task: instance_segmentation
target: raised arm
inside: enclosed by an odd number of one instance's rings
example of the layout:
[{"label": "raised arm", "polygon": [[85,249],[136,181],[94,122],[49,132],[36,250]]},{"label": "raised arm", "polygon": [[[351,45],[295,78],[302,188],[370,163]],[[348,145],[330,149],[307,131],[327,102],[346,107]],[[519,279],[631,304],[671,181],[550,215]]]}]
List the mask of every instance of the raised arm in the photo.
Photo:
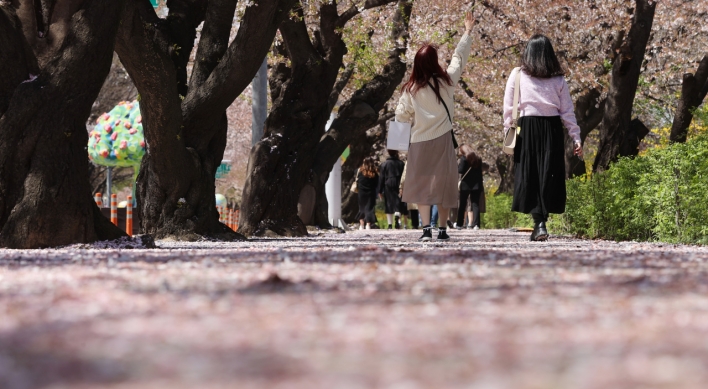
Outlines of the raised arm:
[{"label": "raised arm", "polygon": [[470,33],[475,21],[471,13],[467,12],[465,20],[465,32],[457,46],[447,70],[448,74],[451,78],[454,86],[459,82],[462,73],[467,63],[468,58],[471,52],[472,40]]}]

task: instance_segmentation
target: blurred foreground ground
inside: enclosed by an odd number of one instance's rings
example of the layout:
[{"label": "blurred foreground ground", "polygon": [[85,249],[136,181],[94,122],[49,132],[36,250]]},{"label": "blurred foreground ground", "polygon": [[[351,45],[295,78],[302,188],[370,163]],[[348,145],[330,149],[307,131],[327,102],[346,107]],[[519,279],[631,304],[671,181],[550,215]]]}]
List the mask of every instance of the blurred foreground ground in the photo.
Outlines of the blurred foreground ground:
[{"label": "blurred foreground ground", "polygon": [[418,231],[372,231],[326,234],[305,239],[264,240],[241,243],[190,243],[158,242],[159,250],[122,250],[72,249],[25,251],[0,250],[0,389],[113,388],[380,388],[403,389],[430,388],[530,389],[565,388],[708,388],[708,249],[688,246],[583,241],[557,237],[546,243],[527,242],[528,234],[503,231],[452,231],[453,241],[445,244],[419,244]]}]

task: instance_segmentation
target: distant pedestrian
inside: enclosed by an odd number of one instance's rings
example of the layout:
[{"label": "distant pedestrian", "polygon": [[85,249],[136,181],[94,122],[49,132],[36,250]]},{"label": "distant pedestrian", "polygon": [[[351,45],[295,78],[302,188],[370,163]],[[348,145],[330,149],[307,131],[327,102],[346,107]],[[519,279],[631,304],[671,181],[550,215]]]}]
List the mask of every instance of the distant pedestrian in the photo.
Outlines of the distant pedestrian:
[{"label": "distant pedestrian", "polygon": [[439,212],[439,229],[438,240],[445,241],[450,239],[447,232],[448,209],[457,206],[457,171],[452,129],[455,87],[460,79],[471,51],[472,40],[470,33],[475,20],[469,12],[465,19],[465,31],[446,71],[441,67],[436,47],[428,44],[422,46],[416,54],[410,79],[403,87],[403,91],[396,110],[396,121],[412,123],[406,182],[403,194],[403,201],[417,204],[423,219],[423,234],[419,240],[424,241],[432,240],[431,214],[430,207],[437,204]]},{"label": "distant pedestrian", "polygon": [[377,190],[379,179],[377,167],[374,158],[367,157],[364,161],[357,174],[356,180],[357,184],[359,209],[358,217],[360,221],[360,230],[371,228],[372,224],[376,223],[375,211]]},{"label": "distant pedestrian", "polygon": [[[565,155],[563,127],[567,128],[568,134],[574,142],[574,153],[582,157],[582,146],[569,89],[564,77],[565,73],[555,53],[550,40],[542,35],[535,35],[528,41],[521,60],[521,67],[512,71],[507,82],[504,100],[504,127],[515,131],[518,125],[521,129],[517,137],[514,153],[515,182],[512,211],[531,214],[534,220],[534,229],[530,239],[535,242],[545,240],[549,237],[546,225],[549,213],[564,213],[566,204],[565,169]],[[518,123],[514,123],[512,115],[516,75],[520,73],[520,88],[518,108],[519,116]]]},{"label": "distant pedestrian", "polygon": [[473,152],[471,147],[467,145],[462,145],[459,149],[459,153],[458,172],[461,178],[459,184],[460,193],[456,226],[461,229],[464,226],[465,212],[467,208],[468,200],[471,204],[472,216],[473,217],[469,218],[467,227],[473,229],[479,229],[481,224],[480,221],[480,200],[484,191],[482,169],[482,160],[477,154]]},{"label": "distant pedestrian", "polygon": [[[388,150],[389,157],[381,164],[380,169],[378,191],[379,195],[384,199],[385,209],[388,225],[388,229],[392,229],[394,221],[394,214],[401,211],[401,199],[399,196],[399,191],[401,179],[404,169],[405,163],[400,160],[398,151],[394,150]],[[395,228],[401,228],[399,223]]]}]

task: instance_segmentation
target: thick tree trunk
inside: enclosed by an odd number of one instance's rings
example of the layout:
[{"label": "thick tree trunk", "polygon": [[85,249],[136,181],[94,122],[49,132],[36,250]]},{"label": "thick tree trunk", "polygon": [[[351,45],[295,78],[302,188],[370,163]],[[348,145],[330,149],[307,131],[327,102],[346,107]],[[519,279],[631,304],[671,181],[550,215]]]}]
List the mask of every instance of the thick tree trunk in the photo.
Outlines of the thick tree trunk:
[{"label": "thick tree trunk", "polygon": [[701,61],[695,74],[685,73],[683,77],[681,96],[675,113],[670,136],[670,142],[684,143],[687,138],[688,129],[693,119],[693,115],[692,111],[701,105],[708,92],[708,55],[705,55]]},{"label": "thick tree trunk", "polygon": [[[261,235],[269,230],[278,235],[291,236],[302,236],[307,234],[305,225],[298,215],[298,204],[305,185],[313,180],[310,170],[315,156],[315,150],[329,116],[327,105],[327,98],[336,78],[336,69],[323,62],[295,65],[290,77],[282,89],[282,95],[274,102],[270,115],[266,121],[264,137],[252,150],[248,166],[248,177],[245,185],[241,209],[239,230],[248,235]],[[313,191],[312,187],[304,190]]]},{"label": "thick tree trunk", "polygon": [[93,127],[98,117],[114,108],[119,103],[123,101],[132,101],[136,99],[138,95],[138,91],[120,61],[117,55],[114,55],[110,71],[97,98],[92,107],[91,114],[89,118],[88,125]]},{"label": "thick tree trunk", "polygon": [[[580,128],[580,135],[583,145],[587,136],[601,123],[605,110],[605,99],[600,99],[601,95],[600,91],[594,88],[589,90],[584,94],[578,97],[575,104],[575,114],[578,125]],[[568,136],[566,131],[565,136],[566,164],[566,174],[568,179],[586,174],[586,166],[584,161],[574,154],[574,141]]]},{"label": "thick tree trunk", "polygon": [[[22,11],[17,18],[8,5],[0,5],[0,122],[0,241],[1,247],[22,248],[38,248],[119,238],[127,235],[102,216],[91,196],[88,175],[88,157],[85,150],[88,139],[85,124],[92,106],[110,69],[114,39],[123,5],[122,0],[110,1],[86,0],[76,9],[76,2],[58,0],[51,9],[59,16],[48,15],[39,10],[35,14],[33,2],[18,2]],[[64,25],[62,29],[55,29],[53,25],[37,25],[37,15]],[[38,31],[44,31],[43,40],[37,41]]]},{"label": "thick tree trunk", "polygon": [[500,176],[500,184],[495,193],[496,195],[503,194],[507,194],[512,195],[514,190],[514,182],[515,168],[513,156],[502,153],[497,156],[495,163]]},{"label": "thick tree trunk", "polygon": [[621,156],[631,156],[637,154],[638,142],[630,128],[632,109],[647,45],[650,36],[657,3],[649,0],[637,0],[631,27],[626,39],[620,46],[618,55],[614,60],[611,76],[610,88],[606,102],[605,111],[600,129],[600,143],[597,156],[594,162],[593,171],[599,171],[606,170],[612,162]]},{"label": "thick tree trunk", "polygon": [[[308,203],[307,198],[316,195],[315,185],[320,185],[317,176],[311,169],[315,160],[316,149],[330,115],[329,99],[347,50],[341,35],[343,28],[349,20],[363,10],[390,3],[395,0],[372,0],[365,3],[362,9],[355,5],[340,15],[335,2],[323,2],[319,7],[319,29],[310,36],[302,7],[297,7],[297,15],[281,24],[281,30],[291,68],[282,63],[274,68],[271,77],[271,88],[273,99],[273,106],[265,126],[264,138],[252,149],[248,166],[248,177],[245,184],[241,209],[239,230],[247,235],[260,235],[270,233],[286,236],[303,236],[307,234],[306,226],[298,215],[298,203]],[[307,209],[305,213],[311,213],[313,203],[310,199]]]},{"label": "thick tree trunk", "polygon": [[[412,6],[412,2],[408,0],[399,0],[393,19],[393,27],[390,39],[396,46],[389,54],[388,60],[382,71],[353,94],[351,98],[342,105],[330,129],[322,138],[317,147],[314,164],[311,169],[314,176],[313,184],[317,194],[314,219],[315,223],[325,227],[330,226],[327,215],[328,205],[324,188],[333,166],[348,146],[380,120],[379,113],[394,94],[406,73],[406,64],[400,59],[405,56],[408,40],[408,29]],[[385,125],[386,120],[392,116],[387,116],[381,124]]]},{"label": "thick tree trunk", "polygon": [[[117,42],[117,51],[140,92],[147,153],[141,164],[137,193],[142,230],[158,238],[171,237],[184,240],[192,240],[205,236],[224,240],[243,239],[242,235],[236,233],[220,222],[215,202],[215,173],[222,160],[226,142],[227,128],[226,109],[248,85],[261,65],[280,23],[288,14],[295,0],[272,0],[259,2],[257,7],[248,7],[241,21],[237,36],[229,46],[229,38],[237,0],[183,1],[179,7],[170,6],[170,16],[165,20],[159,19],[147,1],[129,3]],[[187,84],[186,67],[193,45],[196,28],[204,19],[204,25],[191,78]]]}]

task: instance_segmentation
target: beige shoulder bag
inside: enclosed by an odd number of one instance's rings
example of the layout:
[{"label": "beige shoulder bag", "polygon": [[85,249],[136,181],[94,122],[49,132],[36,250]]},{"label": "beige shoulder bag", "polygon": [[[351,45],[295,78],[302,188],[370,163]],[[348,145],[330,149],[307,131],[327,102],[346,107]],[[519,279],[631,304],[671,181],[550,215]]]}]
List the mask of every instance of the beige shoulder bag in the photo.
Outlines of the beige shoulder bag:
[{"label": "beige shoulder bag", "polygon": [[513,122],[516,127],[514,131],[509,128],[505,129],[505,132],[503,148],[504,153],[513,156],[517,137],[521,130],[521,129],[517,124],[518,112],[518,108],[520,92],[520,85],[521,69],[519,68],[515,78],[514,96],[512,114]]}]

